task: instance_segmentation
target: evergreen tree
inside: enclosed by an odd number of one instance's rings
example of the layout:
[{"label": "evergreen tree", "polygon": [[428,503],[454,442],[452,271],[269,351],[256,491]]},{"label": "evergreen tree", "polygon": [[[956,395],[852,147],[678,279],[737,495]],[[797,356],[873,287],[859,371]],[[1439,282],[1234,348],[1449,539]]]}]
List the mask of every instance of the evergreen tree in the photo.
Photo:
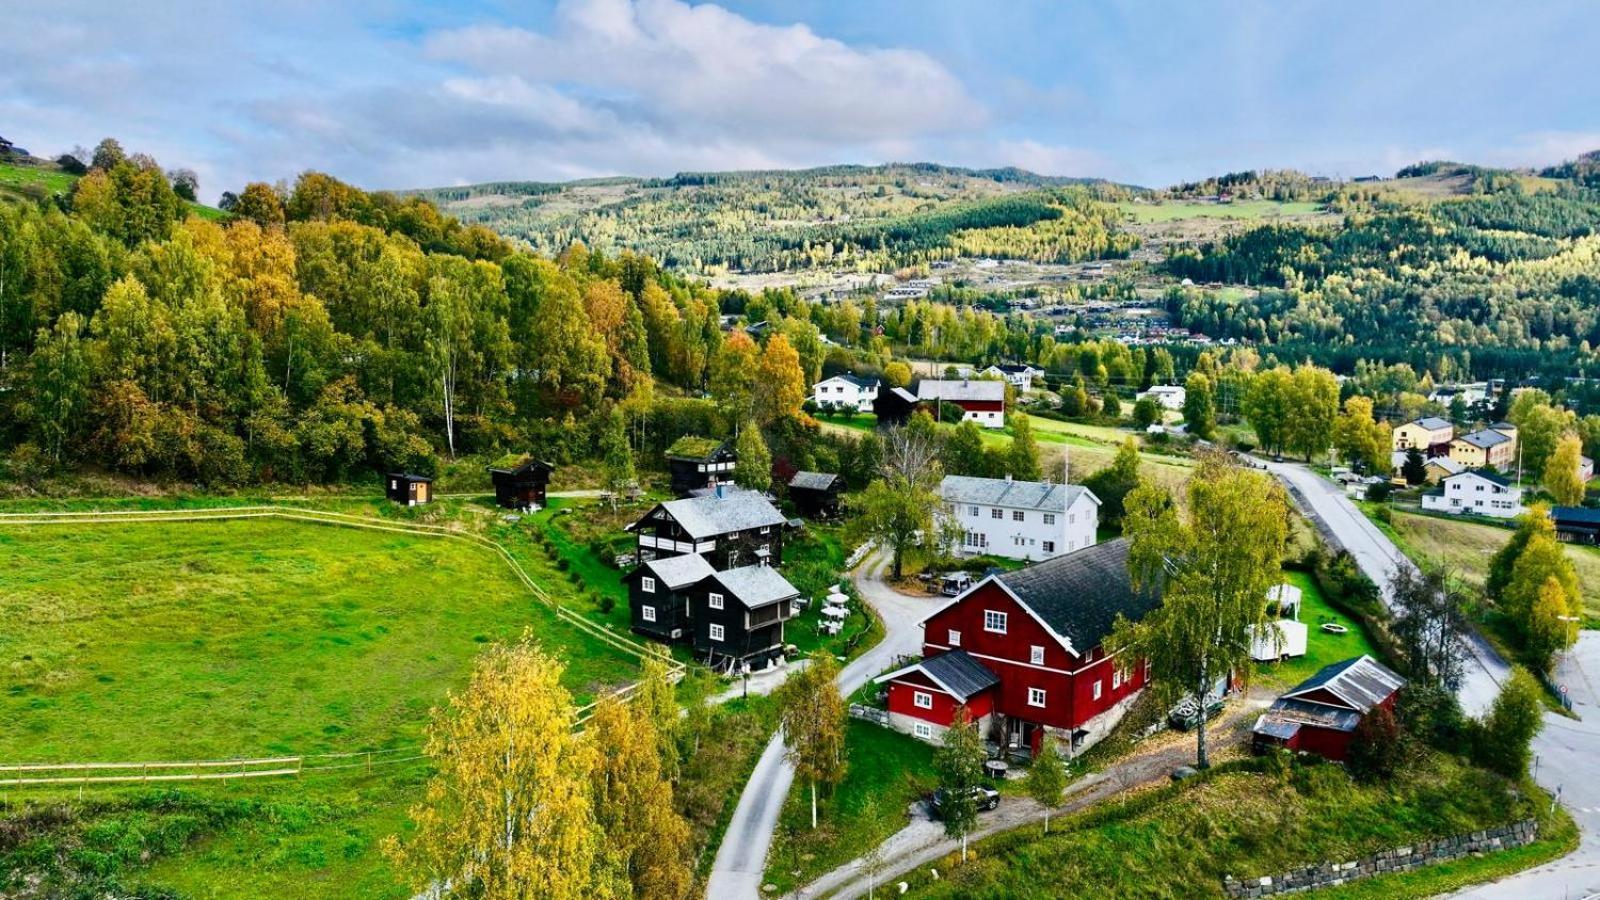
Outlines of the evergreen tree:
[{"label": "evergreen tree", "polygon": [[1420,485],[1427,481],[1426,463],[1421,451],[1415,447],[1409,447],[1406,452],[1405,460],[1402,466],[1401,473],[1406,482],[1411,485]]}]

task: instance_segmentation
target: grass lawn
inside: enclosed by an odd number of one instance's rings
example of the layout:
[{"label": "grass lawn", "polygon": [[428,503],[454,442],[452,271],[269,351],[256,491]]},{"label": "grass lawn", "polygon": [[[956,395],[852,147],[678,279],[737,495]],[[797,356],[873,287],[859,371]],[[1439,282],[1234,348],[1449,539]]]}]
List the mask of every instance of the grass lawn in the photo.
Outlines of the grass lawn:
[{"label": "grass lawn", "polygon": [[[1281,690],[1290,688],[1312,675],[1326,665],[1365,654],[1381,659],[1361,624],[1334,609],[1323,596],[1314,578],[1308,573],[1296,570],[1285,571],[1285,580],[1302,589],[1302,607],[1299,620],[1308,626],[1306,656],[1274,663],[1257,663],[1255,671],[1260,684]],[[1333,622],[1344,626],[1350,631],[1341,635],[1323,631],[1320,626],[1325,622]]]},{"label": "grass lawn", "polygon": [[931,768],[934,747],[897,732],[859,720],[849,720],[846,738],[847,775],[831,793],[819,788],[818,828],[810,828],[810,787],[796,780],[785,804],[769,855],[764,883],[774,883],[784,893],[852,860],[905,826],[909,820],[908,806],[935,786]]},{"label": "grass lawn", "polygon": [[1267,200],[1241,200],[1226,204],[1174,201],[1153,204],[1125,202],[1115,204],[1137,223],[1160,223],[1187,219],[1208,218],[1255,220],[1275,217],[1312,215],[1322,210],[1320,204],[1309,202],[1283,202]]},{"label": "grass lawn", "polygon": [[[975,844],[975,859],[963,866],[956,855],[933,863],[942,878],[934,882],[925,868],[908,876],[915,896],[965,898],[1123,896],[1133,884],[1147,897],[1221,897],[1226,874],[1246,880],[1328,860],[1344,861],[1432,837],[1449,836],[1533,817],[1541,823],[1540,851],[1514,857],[1516,866],[1529,865],[1569,847],[1571,823],[1562,812],[1551,818],[1547,796],[1530,782],[1515,783],[1441,753],[1430,752],[1384,785],[1355,783],[1339,765],[1296,766],[1274,774],[1262,761],[1222,767],[1207,776],[1113,801],[1069,819],[1046,837],[1035,826],[1018,829]],[[1397,896],[1378,888],[1393,882],[1377,881],[1370,896]]]},{"label": "grass lawn", "polygon": [[41,186],[50,193],[65,193],[71,189],[77,178],[58,169],[16,165],[12,163],[0,163],[0,190],[16,190],[32,185]]},{"label": "grass lawn", "polygon": [[[1486,579],[1490,558],[1510,539],[1511,529],[1481,523],[1393,510],[1390,523],[1378,522],[1413,559],[1426,559],[1444,564],[1455,575],[1473,587],[1481,589]],[[1580,580],[1589,628],[1600,619],[1600,548],[1566,544],[1563,549],[1573,562]],[[1362,505],[1370,514],[1375,507]]]}]

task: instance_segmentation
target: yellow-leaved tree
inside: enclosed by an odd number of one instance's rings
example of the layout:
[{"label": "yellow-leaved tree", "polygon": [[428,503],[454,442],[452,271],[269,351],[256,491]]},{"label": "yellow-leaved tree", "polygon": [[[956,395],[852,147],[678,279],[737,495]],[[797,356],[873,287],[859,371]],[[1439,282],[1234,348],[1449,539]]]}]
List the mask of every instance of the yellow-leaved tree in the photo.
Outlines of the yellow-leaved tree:
[{"label": "yellow-leaved tree", "polygon": [[760,357],[754,387],[754,413],[757,423],[767,425],[798,412],[807,397],[807,388],[799,355],[785,335],[777,333],[769,339]]},{"label": "yellow-leaved tree", "polygon": [[1568,432],[1559,439],[1544,468],[1544,486],[1558,504],[1565,506],[1576,506],[1582,504],[1586,486],[1580,475],[1582,444],[1577,435]]},{"label": "yellow-leaved tree", "polygon": [[608,849],[619,859],[636,896],[642,900],[682,900],[692,884],[688,825],[674,808],[672,784],[663,775],[659,744],[669,736],[660,733],[652,717],[610,695],[599,700],[585,731],[599,752],[592,778],[595,815],[605,834]]},{"label": "yellow-leaved tree", "polygon": [[476,661],[469,684],[436,713],[428,729],[425,749],[435,768],[422,800],[409,811],[415,830],[408,839],[388,838],[384,851],[414,888],[430,896],[445,893],[496,900],[584,900],[627,897],[628,885],[594,815],[591,776],[596,764],[592,741],[573,732],[576,713],[570,694],[559,682],[564,667],[524,638],[520,643],[490,646]]}]

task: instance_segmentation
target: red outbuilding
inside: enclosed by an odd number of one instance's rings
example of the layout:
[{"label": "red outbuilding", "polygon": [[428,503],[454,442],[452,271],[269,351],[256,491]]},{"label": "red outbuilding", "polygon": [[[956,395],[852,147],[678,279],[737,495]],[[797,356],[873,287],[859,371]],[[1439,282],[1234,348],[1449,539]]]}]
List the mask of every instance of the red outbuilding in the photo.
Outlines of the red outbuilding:
[{"label": "red outbuilding", "polygon": [[[966,704],[973,720],[983,719],[985,733],[1006,746],[1037,753],[1047,732],[1069,738],[1074,752],[1088,747],[1112,728],[1147,681],[1147,668],[1140,662],[1108,657],[1101,646],[1119,616],[1137,622],[1160,604],[1157,592],[1135,586],[1128,570],[1128,542],[1119,539],[1066,554],[1013,572],[991,575],[924,620],[923,663],[878,678],[889,683],[891,725],[922,737],[914,723],[928,722],[930,736],[950,725],[957,702],[941,702],[941,696]],[[939,681],[927,671],[941,656],[955,653],[993,675],[994,684],[977,690],[975,677],[962,690],[945,690],[921,704],[904,702]]]},{"label": "red outbuilding", "polygon": [[1335,761],[1346,761],[1353,734],[1363,717],[1379,706],[1392,712],[1397,693],[1404,684],[1404,679],[1369,656],[1365,655],[1326,666],[1311,677],[1283,695],[1258,719],[1254,727],[1252,746],[1256,753],[1279,747],[1298,752],[1314,753]]}]

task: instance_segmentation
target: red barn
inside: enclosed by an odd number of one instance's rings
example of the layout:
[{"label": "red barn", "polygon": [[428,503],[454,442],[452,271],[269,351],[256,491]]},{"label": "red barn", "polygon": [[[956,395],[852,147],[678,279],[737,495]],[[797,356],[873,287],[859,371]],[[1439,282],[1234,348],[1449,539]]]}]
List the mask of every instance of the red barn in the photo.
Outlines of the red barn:
[{"label": "red barn", "polygon": [[961,380],[924,380],[919,383],[917,397],[922,407],[938,409],[947,402],[962,409],[962,421],[973,421],[985,428],[1003,428],[1005,419],[1005,382],[997,380],[965,379]]},{"label": "red barn", "polygon": [[1397,693],[1404,684],[1404,679],[1368,655],[1327,665],[1311,677],[1283,695],[1259,718],[1254,727],[1252,745],[1256,753],[1279,747],[1298,752],[1314,753],[1336,761],[1346,760],[1353,734],[1363,717],[1379,706],[1392,712]]},{"label": "red barn", "polygon": [[[916,706],[896,705],[896,698],[927,687],[927,667],[942,655],[959,651],[994,676],[995,684],[964,699],[975,721],[982,709],[988,715],[989,733],[1005,744],[1038,753],[1046,733],[1070,736],[1074,753],[1098,740],[1120,719],[1129,702],[1147,684],[1146,666],[1108,657],[1101,646],[1119,615],[1137,622],[1160,604],[1156,591],[1135,588],[1128,570],[1128,543],[1119,539],[1056,557],[1018,571],[989,576],[924,621],[924,663],[878,678],[890,684],[891,724],[915,733],[915,720],[942,728],[949,725],[956,704],[937,702]],[[944,694],[959,699],[955,690]]]}]

